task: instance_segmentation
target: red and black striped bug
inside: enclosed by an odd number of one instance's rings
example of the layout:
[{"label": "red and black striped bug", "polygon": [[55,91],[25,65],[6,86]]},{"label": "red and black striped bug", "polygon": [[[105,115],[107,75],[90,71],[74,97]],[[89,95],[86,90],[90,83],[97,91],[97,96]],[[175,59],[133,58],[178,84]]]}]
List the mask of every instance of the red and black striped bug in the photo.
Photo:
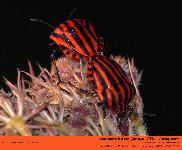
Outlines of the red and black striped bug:
[{"label": "red and black striped bug", "polygon": [[98,36],[94,29],[93,25],[85,20],[77,19],[73,19],[60,24],[54,31],[50,36],[53,41],[63,48],[62,50],[65,55],[78,60],[83,58],[88,60],[87,66],[88,70],[87,72],[89,81],[94,83],[96,87],[98,95],[100,99],[104,106],[108,106],[121,112],[126,112],[127,107],[132,98],[135,94],[135,89],[129,80],[125,72],[121,67],[121,66],[114,61],[101,54],[104,48],[104,42],[103,38]]},{"label": "red and black striped bug", "polygon": [[64,55],[69,55],[77,52],[83,56],[91,57],[95,55],[100,54],[103,50],[104,46],[104,42],[103,38],[97,35],[93,26],[91,23],[81,19],[72,19],[60,24],[54,31],[50,36],[51,39],[59,45],[66,47],[64,48],[66,49],[62,52],[66,54]]}]

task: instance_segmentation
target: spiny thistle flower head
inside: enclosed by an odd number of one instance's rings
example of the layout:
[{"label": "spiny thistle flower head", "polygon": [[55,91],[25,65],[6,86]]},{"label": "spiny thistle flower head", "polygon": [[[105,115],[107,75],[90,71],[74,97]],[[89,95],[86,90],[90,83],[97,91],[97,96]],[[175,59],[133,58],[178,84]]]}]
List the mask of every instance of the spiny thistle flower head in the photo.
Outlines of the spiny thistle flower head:
[{"label": "spiny thistle flower head", "polygon": [[[128,76],[134,83],[137,92],[137,96],[130,103],[129,111],[123,116],[119,115],[113,110],[109,108],[102,110],[102,105],[97,105],[100,101],[94,86],[90,84],[87,78],[87,62],[80,60],[80,62],[73,61],[64,57],[63,57],[52,63],[52,66],[50,71],[40,66],[40,74],[36,77],[31,64],[29,61],[29,73],[18,70],[18,76],[16,85],[5,79],[5,81],[11,92],[9,93],[2,90],[0,92],[0,135],[78,135],[132,135],[145,135],[146,133],[142,114],[143,107],[141,98],[138,89],[141,74],[138,73],[133,61],[127,61],[120,56],[116,57],[110,57],[118,62],[126,72]],[[32,81],[28,81],[23,78],[23,74],[29,76]]]}]

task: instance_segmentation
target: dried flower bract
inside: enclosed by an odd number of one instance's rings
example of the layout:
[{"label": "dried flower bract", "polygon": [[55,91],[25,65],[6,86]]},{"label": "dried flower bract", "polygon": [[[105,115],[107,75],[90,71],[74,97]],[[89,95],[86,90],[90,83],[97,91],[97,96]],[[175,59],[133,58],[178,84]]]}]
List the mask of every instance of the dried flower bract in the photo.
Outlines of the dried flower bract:
[{"label": "dried flower bract", "polygon": [[[10,90],[9,94],[3,90],[0,91],[0,135],[20,135],[24,136],[37,135],[52,135],[50,136],[59,135],[103,135],[146,135],[146,131],[143,119],[143,105],[138,88],[141,76],[141,73],[138,73],[133,61],[126,60],[120,56],[114,57],[110,57],[118,62],[126,72],[129,78],[134,84],[137,92],[136,96],[129,105],[129,109],[127,113],[123,115],[118,114],[109,108],[103,110],[102,105],[98,105],[100,101],[94,86],[89,83],[87,77],[87,62],[82,61],[78,62],[65,58],[61,58],[53,63],[50,71],[40,66],[40,75],[35,76],[31,63],[28,62],[30,73],[18,71],[17,83],[16,85],[5,79],[5,81]],[[27,75],[32,81],[28,81],[23,78],[23,75]]]}]

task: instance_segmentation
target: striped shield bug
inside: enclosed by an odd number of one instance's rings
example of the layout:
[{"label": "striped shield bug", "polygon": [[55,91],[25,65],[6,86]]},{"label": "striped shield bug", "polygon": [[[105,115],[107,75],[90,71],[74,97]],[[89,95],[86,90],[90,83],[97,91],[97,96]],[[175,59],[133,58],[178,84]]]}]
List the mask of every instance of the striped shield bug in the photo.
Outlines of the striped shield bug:
[{"label": "striped shield bug", "polygon": [[91,23],[81,19],[72,19],[60,24],[54,31],[54,32],[51,33],[50,38],[54,41],[59,45],[64,46],[65,48],[63,52],[66,55],[73,55],[71,54],[77,52],[83,56],[90,57],[91,57],[97,54],[101,54],[104,48],[104,42],[103,38],[97,35],[95,30],[92,24]]},{"label": "striped shield bug", "polygon": [[108,106],[118,111],[123,113],[127,111],[128,104],[132,99],[136,92],[134,87],[129,80],[125,72],[121,67],[120,65],[115,62],[115,61],[108,58],[106,56],[96,55],[96,56],[91,58],[88,62],[88,77],[89,81],[92,81],[96,87],[98,95],[101,101],[104,105],[104,106]]},{"label": "striped shield bug", "polygon": [[124,113],[127,109],[128,104],[132,99],[135,94],[135,89],[129,80],[125,72],[121,67],[121,66],[114,61],[101,54],[104,48],[104,42],[103,38],[98,36],[92,24],[85,20],[77,19],[72,19],[60,24],[51,34],[50,37],[55,43],[62,47],[62,52],[71,59],[73,58],[78,59],[85,59],[88,61],[87,68],[88,80],[95,85],[98,95],[101,101],[104,105]]}]

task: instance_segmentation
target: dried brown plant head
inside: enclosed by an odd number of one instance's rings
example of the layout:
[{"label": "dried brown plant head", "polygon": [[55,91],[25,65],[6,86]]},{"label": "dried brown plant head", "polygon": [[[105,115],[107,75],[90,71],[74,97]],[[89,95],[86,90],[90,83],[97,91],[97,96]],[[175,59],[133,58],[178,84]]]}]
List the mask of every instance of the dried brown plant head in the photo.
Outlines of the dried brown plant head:
[{"label": "dried brown plant head", "polygon": [[[128,76],[134,84],[138,95],[133,99],[129,105],[129,111],[125,114],[118,114],[110,108],[103,109],[102,105],[98,105],[100,101],[96,91],[94,85],[87,80],[87,62],[83,60],[77,61],[73,61],[64,57],[58,59],[52,63],[51,70],[49,71],[45,68],[40,67],[40,74],[36,77],[30,62],[28,62],[30,73],[18,71],[18,76],[16,86],[7,80],[5,80],[11,91],[9,94],[1,90],[0,95],[0,134],[3,135],[146,135],[146,132],[143,120],[143,105],[138,88],[141,76],[134,65],[134,61],[130,61],[118,56],[119,57],[112,57],[115,61],[119,63],[126,72]],[[22,77],[22,74],[27,75],[32,80],[28,81]]]}]

